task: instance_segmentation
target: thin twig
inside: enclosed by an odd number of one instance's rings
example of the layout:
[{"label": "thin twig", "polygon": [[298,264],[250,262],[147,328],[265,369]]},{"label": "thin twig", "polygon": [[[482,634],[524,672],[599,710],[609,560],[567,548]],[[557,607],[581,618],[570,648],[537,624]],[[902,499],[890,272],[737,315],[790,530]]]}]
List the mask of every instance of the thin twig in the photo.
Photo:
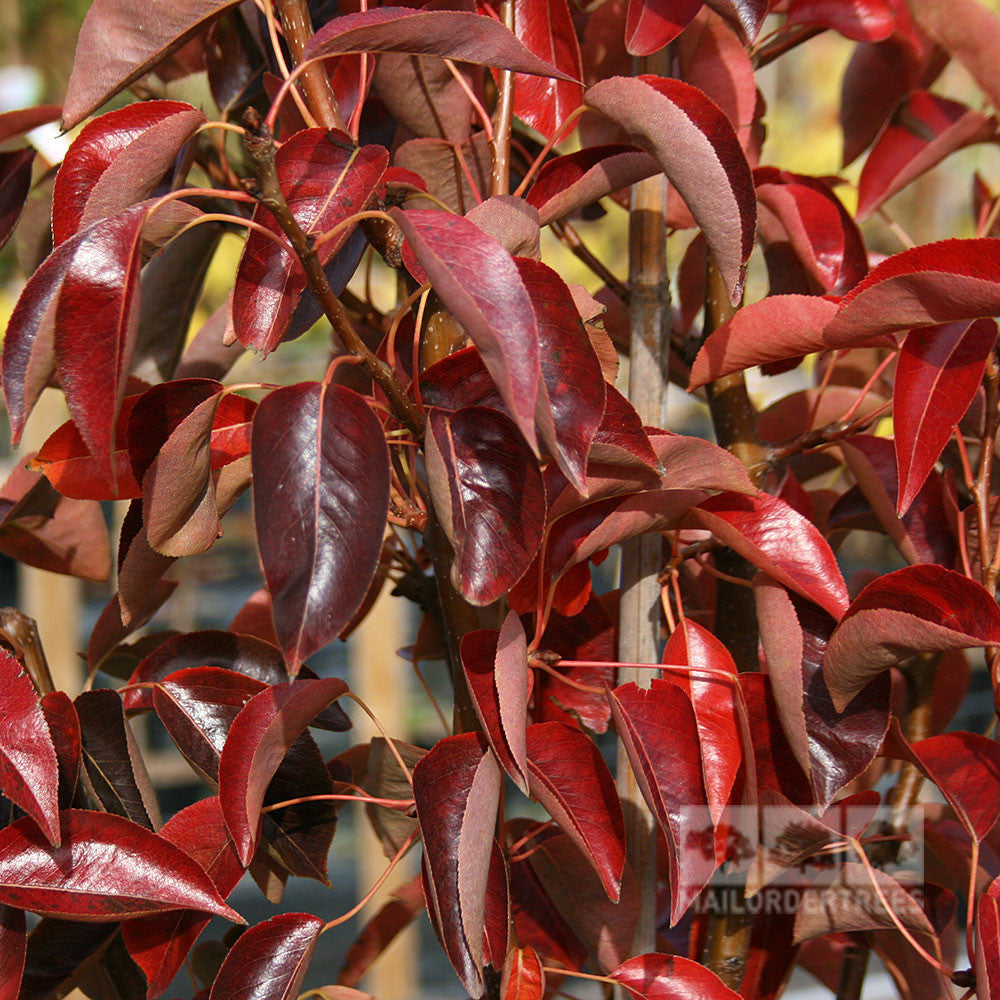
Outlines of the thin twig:
[{"label": "thin twig", "polygon": [[[508,195],[510,187],[510,144],[513,115],[514,73],[509,70],[502,70],[500,74],[498,98],[492,139],[490,143],[493,154],[493,165],[491,179],[491,195]],[[515,9],[514,0],[502,0],[500,8],[500,19],[512,33],[515,27]]]}]

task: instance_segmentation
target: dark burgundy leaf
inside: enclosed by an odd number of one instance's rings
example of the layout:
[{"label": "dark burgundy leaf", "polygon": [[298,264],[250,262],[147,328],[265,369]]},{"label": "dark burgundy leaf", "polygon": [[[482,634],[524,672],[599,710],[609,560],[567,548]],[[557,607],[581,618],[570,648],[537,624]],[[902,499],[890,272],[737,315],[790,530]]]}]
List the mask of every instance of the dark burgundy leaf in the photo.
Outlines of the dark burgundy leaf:
[{"label": "dark burgundy leaf", "polygon": [[740,995],[724,985],[717,975],[698,963],[682,957],[657,953],[649,953],[627,960],[609,975],[619,983],[637,1000],[735,1000]]},{"label": "dark burgundy leaf", "polygon": [[707,4],[728,22],[740,35],[745,44],[751,43],[755,40],[770,6],[768,0],[706,0]]},{"label": "dark burgundy leaf", "polygon": [[979,388],[986,362],[997,341],[997,323],[986,319],[971,323],[960,322],[912,330],[904,339],[897,364],[893,395],[893,410],[896,458],[899,475],[898,514],[906,513]]},{"label": "dark burgundy leaf", "polygon": [[274,917],[251,928],[241,935],[226,957],[212,986],[209,1000],[292,1000],[299,994],[324,923],[320,918],[304,913],[286,913]]},{"label": "dark burgundy leaf", "polygon": [[987,891],[980,896],[977,905],[977,915],[975,923],[976,944],[975,961],[975,973],[978,990],[990,996],[1000,988],[1000,878],[996,878],[990,885]]},{"label": "dark burgundy leaf", "polygon": [[504,26],[491,17],[462,11],[417,11],[407,8],[390,7],[370,10],[332,19],[320,29],[307,45],[305,57],[310,58],[356,52],[380,52],[391,51],[434,56],[562,80],[573,80],[563,72],[531,52]]},{"label": "dark burgundy leaf", "polygon": [[703,6],[700,0],[629,0],[625,28],[625,42],[627,51],[634,56],[647,56],[657,51],[673,40],[695,16]]},{"label": "dark burgundy leaf", "polygon": [[616,688],[608,694],[615,726],[627,754],[640,789],[663,833],[667,843],[671,903],[670,924],[675,925],[711,877],[716,869],[714,824],[706,797],[695,714],[687,694],[670,681],[654,679],[647,690],[630,683]]},{"label": "dark burgundy leaf", "polygon": [[541,373],[536,420],[541,439],[567,478],[581,494],[586,494],[586,466],[588,454],[603,417],[605,404],[605,384],[599,361],[587,335],[568,288],[555,271],[543,264],[522,257],[517,260],[517,267],[534,309],[538,327]]},{"label": "dark burgundy leaf", "polygon": [[857,216],[860,221],[867,219],[886,200],[955,151],[969,145],[990,139],[996,133],[996,121],[957,102],[935,96],[925,91],[912,92],[882,133],[867,158],[860,177]]},{"label": "dark burgundy leaf", "polygon": [[4,905],[0,905],[0,1000],[18,1000],[25,964],[26,948],[26,928],[24,912]]},{"label": "dark burgundy leaf", "polygon": [[403,211],[394,208],[392,213],[445,306],[453,313],[473,342],[496,383],[512,417],[533,451],[536,447],[534,422],[540,377],[539,368],[538,327],[531,298],[508,251],[468,220],[436,210]]},{"label": "dark burgundy leaf", "polygon": [[753,248],[756,219],[756,203],[752,175],[731,123],[717,106],[694,87],[677,80],[645,75],[634,78],[617,77],[598,83],[585,94],[586,103],[621,124],[655,159],[682,197],[703,232],[719,267],[733,303],[742,295],[744,268]]},{"label": "dark burgundy leaf", "polygon": [[0,153],[0,249],[5,245],[19,219],[30,190],[35,151],[30,148]]},{"label": "dark burgundy leaf", "polygon": [[272,392],[260,405],[255,416],[252,440],[255,520],[262,565],[273,602],[275,626],[292,675],[308,656],[336,637],[351,618],[365,596],[380,556],[389,496],[389,460],[382,425],[362,397],[342,386],[303,383]]},{"label": "dark burgundy leaf", "polygon": [[165,910],[195,909],[242,923],[240,916],[224,904],[204,870],[186,854],[165,839],[124,818],[107,813],[68,809],[60,814],[62,846],[50,848],[29,816],[0,831],[0,902],[48,916],[95,921],[141,916]]},{"label": "dark burgundy leaf", "polygon": [[556,721],[531,725],[527,731],[527,750],[530,790],[585,855],[600,878],[609,899],[616,903],[620,898],[625,861],[624,840],[624,820],[612,777],[593,741],[577,728]]},{"label": "dark burgundy leaf", "polygon": [[[279,149],[274,160],[285,199],[301,229],[310,237],[318,237],[367,207],[389,163],[386,149],[373,145],[358,147],[346,133],[315,128],[299,131]],[[260,232],[249,233],[238,268],[232,303],[232,323],[238,341],[262,356],[274,350],[285,335],[307,283],[306,274],[294,254]],[[354,226],[344,226],[335,237],[324,242],[318,249],[319,260],[325,267],[348,241]],[[268,210],[258,207],[253,219],[283,240],[283,230]]]},{"label": "dark burgundy leaf", "polygon": [[811,0],[790,0],[786,24],[801,24],[831,28],[848,38],[862,42],[877,42],[889,37],[893,32],[897,21],[893,3],[886,0]]},{"label": "dark burgundy leaf", "polygon": [[62,109],[57,105],[38,105],[30,107],[7,111],[0,115],[0,142],[4,142],[15,137],[58,119]]},{"label": "dark burgundy leaf", "polygon": [[815,526],[778,498],[763,494],[753,497],[724,493],[705,501],[692,511],[692,517],[722,541],[781,583],[822,607],[837,619],[846,611],[849,601],[845,584],[833,553]]},{"label": "dark burgundy leaf", "polygon": [[[662,465],[639,416],[630,402],[611,384],[605,384],[605,406],[602,421],[594,437],[589,459],[593,463],[615,466],[642,466],[652,470],[660,470]],[[615,479],[622,473],[619,469],[615,474]],[[588,487],[593,493],[593,484]]]},{"label": "dark burgundy leaf", "polygon": [[100,802],[108,812],[128,818],[134,823],[152,830],[158,829],[161,824],[158,804],[140,751],[124,714],[121,698],[115,690],[102,689],[82,692],[76,699],[75,704],[81,727],[83,778],[89,785]]},{"label": "dark burgundy leaf", "polygon": [[486,897],[502,774],[482,735],[469,733],[442,738],[413,770],[413,792],[424,842],[425,888],[429,914],[437,928],[447,955],[466,989],[474,996],[482,995],[483,930],[486,910]]},{"label": "dark burgundy leaf", "polygon": [[88,124],[73,141],[58,172],[53,192],[52,240],[57,245],[95,221],[119,213],[133,204],[152,196],[183,145],[205,121],[205,115],[188,104],[164,100],[133,104],[105,114]]},{"label": "dark burgundy leaf", "polygon": [[[393,155],[394,166],[411,172],[419,178],[424,189],[458,213],[464,214],[480,203],[489,190],[492,164],[492,152],[484,132],[476,132],[460,144],[432,138],[418,138],[402,144]],[[415,196],[406,203],[414,207],[427,208],[433,203]]]},{"label": "dark burgundy leaf", "polygon": [[461,637],[461,659],[467,684],[483,729],[497,758],[515,783],[527,794],[528,784],[528,768],[526,754],[527,703],[529,690],[529,674],[525,633],[517,614],[511,610],[498,633],[488,630],[477,630]]},{"label": "dark burgundy leaf", "polygon": [[880,577],[866,587],[851,604],[832,637],[823,663],[823,676],[839,712],[878,673],[890,666],[919,652],[1000,644],[1000,613],[995,602],[981,585],[960,574],[936,565],[927,564],[906,567]]},{"label": "dark burgundy leaf", "polygon": [[119,91],[143,75],[219,15],[238,4],[240,0],[178,0],[147,18],[136,20],[134,6],[127,0],[95,0],[88,11],[79,35],[63,112],[63,127],[72,128]]},{"label": "dark burgundy leaf", "polygon": [[219,765],[220,796],[224,815],[242,861],[248,864],[257,840],[262,807],[267,787],[285,755],[315,717],[332,702],[347,692],[347,685],[338,678],[304,680],[270,687],[251,698],[234,721],[223,749]]},{"label": "dark burgundy leaf", "polygon": [[513,114],[547,138],[552,138],[558,126],[582,103],[583,87],[579,82],[582,72],[579,44],[566,0],[549,0],[545,3],[538,3],[533,0],[520,0],[515,4],[514,17],[515,34],[528,50],[536,54],[572,79],[559,79],[537,75],[515,74]]},{"label": "dark burgundy leaf", "polygon": [[428,479],[438,518],[457,552],[451,573],[456,587],[474,604],[488,605],[506,592],[528,569],[541,541],[545,518],[545,491],[538,463],[508,417],[484,407],[469,407],[448,415],[434,409],[430,412],[426,439]]},{"label": "dark burgundy leaf", "polygon": [[[412,797],[409,775],[402,771],[394,753],[390,750],[388,742],[382,737],[374,737],[369,744],[367,771],[361,785],[367,794],[377,798],[406,800]],[[408,813],[368,803],[365,809],[375,834],[379,837],[386,857],[390,859],[398,852],[417,826],[416,820]],[[428,751],[400,740],[393,740],[393,744],[401,759],[411,770]]]},{"label": "dark burgundy leaf", "polygon": [[57,757],[49,727],[33,684],[20,663],[6,651],[0,650],[0,689],[4,691],[3,711],[0,721],[0,787],[4,795],[35,820],[53,845],[59,845],[59,773]]},{"label": "dark burgundy leaf", "polygon": [[73,703],[65,692],[59,690],[46,693],[41,700],[41,705],[57,756],[59,769],[59,808],[70,808],[75,794],[80,772],[82,749],[81,725]]},{"label": "dark burgundy leaf", "polygon": [[[179,910],[126,921],[122,925],[122,936],[129,953],[145,974],[148,985],[147,996],[152,1000],[163,993],[179,970],[193,945],[210,920],[204,913],[190,910]],[[196,860],[210,877],[221,897],[227,897],[242,877],[243,871],[225,827],[218,798],[212,797],[199,801],[175,814],[162,828],[160,835]]]},{"label": "dark burgundy leaf", "polygon": [[606,145],[589,147],[551,159],[541,168],[526,196],[526,201],[538,209],[540,220],[543,226],[593,203],[603,197],[659,172],[656,160],[640,148],[626,145]]}]

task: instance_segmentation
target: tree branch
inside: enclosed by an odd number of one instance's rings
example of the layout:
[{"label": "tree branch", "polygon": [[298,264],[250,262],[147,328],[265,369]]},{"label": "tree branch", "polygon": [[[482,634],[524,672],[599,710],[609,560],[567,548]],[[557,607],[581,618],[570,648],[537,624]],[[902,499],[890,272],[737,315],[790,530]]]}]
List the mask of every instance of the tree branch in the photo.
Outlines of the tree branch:
[{"label": "tree branch", "polygon": [[[500,72],[499,89],[492,142],[493,162],[491,181],[491,194],[495,196],[509,194],[511,130],[513,114],[514,73],[508,69]],[[513,33],[515,25],[514,0],[501,0],[500,17],[505,26]]]}]

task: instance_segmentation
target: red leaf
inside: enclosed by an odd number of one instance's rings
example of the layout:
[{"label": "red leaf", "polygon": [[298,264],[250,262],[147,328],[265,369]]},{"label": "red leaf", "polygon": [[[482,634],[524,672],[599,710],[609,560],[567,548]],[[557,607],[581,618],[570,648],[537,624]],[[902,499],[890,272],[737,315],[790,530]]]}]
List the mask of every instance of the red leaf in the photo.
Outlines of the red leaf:
[{"label": "red leaf", "polygon": [[[366,208],[376,190],[388,164],[388,153],[382,146],[370,145],[359,148],[346,133],[316,128],[299,131],[280,147],[274,161],[282,191],[297,222],[308,237],[318,237]],[[232,322],[236,337],[243,345],[263,356],[275,350],[288,330],[296,308],[307,286],[307,276],[294,254],[260,232],[249,233],[237,271],[232,303]],[[317,247],[321,264],[325,267],[346,243],[356,225],[344,226],[335,237]],[[284,241],[283,230],[268,210],[258,206],[253,219]]]},{"label": "red leaf", "polygon": [[31,149],[25,149],[0,153],[0,249],[5,245],[18,221],[30,190],[35,151]]},{"label": "red leaf", "polygon": [[976,942],[975,959],[975,974],[978,991],[988,996],[994,996],[1000,988],[1000,877],[992,881],[987,891],[980,895],[977,905],[977,915],[975,923]]},{"label": "red leaf", "polygon": [[824,341],[824,328],[837,312],[837,303],[823,296],[798,295],[773,295],[739,310],[734,317],[710,335],[692,364],[688,390],[692,391],[722,376],[751,367],[832,347]]},{"label": "red leaf", "polygon": [[745,45],[755,40],[771,5],[768,0],[706,0],[707,4],[728,22],[740,36]]},{"label": "red leaf", "polygon": [[299,736],[323,709],[348,691],[343,680],[328,678],[307,680],[269,687],[249,700],[232,725],[219,762],[220,798],[224,815],[242,863],[248,864],[256,843],[265,793],[283,758]]},{"label": "red leaf", "polygon": [[30,107],[12,110],[0,114],[0,142],[4,142],[55,120],[60,117],[61,109],[58,105],[38,105]]},{"label": "red leaf", "polygon": [[272,596],[276,629],[292,675],[306,658],[337,636],[363,600],[379,560],[389,497],[389,460],[382,425],[361,396],[343,386],[303,383],[274,391],[261,402],[254,419],[252,446],[254,506],[259,550],[267,584]]},{"label": "red leaf", "polygon": [[51,735],[34,686],[20,663],[6,651],[0,651],[0,689],[4,692],[3,711],[0,721],[0,787],[4,795],[32,817],[53,845],[59,845],[59,776],[58,763]]},{"label": "red leaf", "polygon": [[892,3],[881,0],[812,0],[790,0],[786,25],[801,24],[831,28],[850,39],[863,42],[876,42],[887,38],[892,34],[896,24],[896,18]]},{"label": "red leaf", "polygon": [[912,330],[904,339],[897,364],[893,395],[895,447],[899,477],[898,514],[906,513],[979,388],[987,359],[997,340],[997,323],[992,320],[979,320],[972,323],[961,322]]},{"label": "red leaf", "polygon": [[482,957],[487,888],[502,775],[482,735],[469,733],[440,739],[413,770],[413,792],[424,842],[425,886],[429,911],[450,961],[466,989],[474,996],[482,995]]},{"label": "red leaf", "polygon": [[461,659],[467,684],[483,729],[497,758],[518,787],[527,793],[528,773],[526,749],[527,704],[529,689],[526,637],[518,615],[512,610],[507,616],[499,632],[480,630],[468,633],[461,639]]},{"label": "red leaf", "polygon": [[527,49],[508,29],[491,17],[463,11],[416,11],[406,8],[379,8],[332,19],[317,32],[307,45],[304,57],[309,58],[354,52],[381,52],[390,51],[433,56],[563,80],[573,79]]},{"label": "red leaf", "polygon": [[63,128],[71,129],[116,93],[143,75],[224,11],[239,4],[239,0],[175,0],[167,7],[137,23],[134,5],[128,0],[96,0],[90,7],[79,34],[63,112]]},{"label": "red leaf", "polygon": [[867,158],[859,180],[857,219],[863,221],[870,217],[882,203],[955,151],[972,144],[989,140],[996,132],[996,121],[957,102],[935,96],[925,91],[914,91],[895,113],[893,119],[880,136]]},{"label": "red leaf", "polygon": [[545,992],[545,975],[541,961],[533,948],[529,944],[519,948],[512,948],[505,962],[500,990],[501,1000],[541,1000]]},{"label": "red leaf", "polygon": [[1000,802],[990,791],[1000,779],[1000,746],[986,737],[971,732],[949,732],[913,743],[907,742],[894,718],[882,755],[910,761],[938,788],[968,831],[978,841],[982,841],[1000,818]]},{"label": "red leaf", "polygon": [[601,145],[554,157],[543,164],[526,196],[526,201],[538,209],[541,224],[545,225],[591,204],[603,197],[659,172],[656,160],[638,147],[626,145]]},{"label": "red leaf", "polygon": [[778,498],[763,494],[752,497],[724,493],[708,499],[692,510],[692,517],[727,545],[786,586],[822,607],[837,620],[846,611],[849,601],[846,586],[832,551],[815,526]]},{"label": "red leaf", "polygon": [[60,814],[62,844],[58,848],[47,845],[34,822],[27,816],[0,831],[0,902],[48,916],[90,921],[103,921],[142,916],[165,910],[194,909],[242,923],[242,918],[222,901],[204,870],[185,853],[160,836],[124,818],[107,813],[68,809]]},{"label": "red leaf", "polygon": [[550,78],[535,75],[515,74],[513,113],[547,138],[551,138],[557,128],[582,102],[583,88],[578,81],[582,74],[579,44],[566,0],[550,0],[540,3],[535,0],[516,0],[514,11],[515,34],[526,48],[566,74],[571,80]]},{"label": "red leaf", "polygon": [[608,693],[616,729],[626,751],[640,789],[663,833],[667,844],[671,901],[670,924],[675,925],[710,879],[716,868],[714,826],[706,799],[696,720],[690,700],[683,690],[669,681],[654,679],[647,690],[630,683],[618,687]]},{"label": "red leaf", "polygon": [[102,218],[117,214],[135,203],[152,196],[183,145],[206,120],[203,114],[186,103],[164,100],[133,104],[107,113],[88,124],[73,141],[58,172],[53,191],[52,229],[54,242],[57,246],[81,229]]},{"label": "red leaf", "polygon": [[212,986],[209,1000],[292,1000],[299,994],[324,922],[317,917],[303,913],[284,913],[257,925],[244,932],[229,951]]},{"label": "red leaf", "polygon": [[0,905],[0,1000],[18,1000],[25,963],[26,945],[26,927],[24,911]]},{"label": "red leaf", "polygon": [[605,406],[605,384],[599,360],[587,335],[568,288],[556,272],[544,264],[521,257],[515,262],[533,306],[538,327],[541,378],[537,403],[536,422],[542,441],[567,478],[581,494],[586,494],[586,471],[587,457],[603,417]]},{"label": "red leaf", "polygon": [[579,729],[559,722],[550,722],[531,725],[527,731],[527,749],[530,791],[586,856],[599,877],[609,899],[616,903],[620,897],[625,860],[623,815],[613,780],[599,751],[591,739]]},{"label": "red leaf", "polygon": [[[122,936],[129,953],[145,974],[148,986],[147,996],[152,1000],[166,990],[210,918],[199,911],[179,910],[126,921],[122,924]],[[241,879],[243,872],[224,823],[218,798],[213,796],[199,801],[175,814],[162,828],[160,835],[196,860],[209,876],[222,898],[227,897]]]},{"label": "red leaf", "polygon": [[655,953],[648,953],[628,960],[613,971],[610,975],[638,1000],[736,1000],[739,995],[724,985],[714,973],[698,963],[681,957]]},{"label": "red leaf", "polygon": [[[737,774],[743,761],[741,727],[732,684],[724,678],[695,670],[687,674],[668,671],[665,676],[689,696],[696,721],[702,774],[712,822],[717,824],[730,797]],[[706,629],[689,619],[684,619],[679,627],[673,631],[665,646],[661,662],[665,664],[680,664],[736,674],[736,667],[726,647]]]},{"label": "red leaf", "polygon": [[436,410],[430,411],[425,442],[429,485],[438,517],[456,552],[452,570],[455,587],[473,604],[488,605],[505,593],[528,569],[541,541],[545,520],[545,489],[537,462],[507,416],[484,407],[469,407],[448,415]]},{"label": "red leaf", "polygon": [[57,756],[59,769],[59,808],[71,808],[80,774],[82,747],[81,725],[74,704],[65,692],[57,690],[46,693],[41,700],[41,705]]},{"label": "red leaf", "polygon": [[745,265],[755,244],[756,202],[751,172],[731,124],[719,107],[694,87],[676,80],[645,75],[634,78],[614,77],[592,86],[585,95],[586,104],[620,123],[653,156],[685,202],[703,232],[720,269],[734,304],[742,294]]},{"label": "red leaf", "polygon": [[537,450],[534,422],[540,377],[539,366],[538,327],[531,299],[508,251],[469,220],[435,210],[402,211],[394,208],[392,213],[442,301],[463,326],[496,383],[512,417],[533,450]]},{"label": "red leaf", "polygon": [[625,28],[626,50],[633,56],[647,56],[657,51],[676,38],[702,7],[701,0],[650,0],[629,0]]},{"label": "red leaf", "polygon": [[882,576],[866,587],[851,604],[830,640],[823,666],[823,675],[838,712],[879,672],[917,652],[974,647],[1000,644],[1000,608],[981,585],[955,572],[933,564],[910,566]]}]

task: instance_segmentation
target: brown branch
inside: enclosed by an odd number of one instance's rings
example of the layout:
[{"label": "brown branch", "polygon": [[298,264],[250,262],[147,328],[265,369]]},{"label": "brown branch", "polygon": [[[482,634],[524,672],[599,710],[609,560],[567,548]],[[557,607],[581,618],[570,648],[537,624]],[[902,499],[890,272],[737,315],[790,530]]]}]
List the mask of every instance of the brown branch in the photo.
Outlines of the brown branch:
[{"label": "brown branch", "polygon": [[557,220],[552,223],[550,227],[553,233],[569,250],[627,304],[630,296],[629,286],[616,277],[589,249],[583,242],[573,226],[567,220]]},{"label": "brown branch", "polygon": [[860,1000],[868,965],[870,950],[864,942],[863,935],[851,935],[859,940],[852,941],[845,949],[836,994],[836,1000]]},{"label": "brown branch", "polygon": [[[346,126],[339,109],[323,63],[314,61],[301,72],[302,87],[310,109],[324,128],[346,130]],[[306,0],[276,0],[276,5],[290,52],[296,64],[301,62],[304,49],[313,34],[311,21]]]},{"label": "brown branch", "polygon": [[348,350],[360,359],[361,367],[380,387],[388,398],[394,414],[418,438],[422,437],[425,423],[423,415],[405,393],[390,368],[372,352],[357,333],[329,283],[310,236],[303,231],[294,217],[281,190],[275,166],[273,137],[254,109],[249,109],[244,116],[244,145],[250,160],[254,165],[259,183],[253,192],[257,198],[272,214],[289,240],[306,274],[309,286],[330,322],[334,331]]},{"label": "brown branch", "polygon": [[993,554],[990,550],[991,538],[990,521],[991,479],[998,428],[998,382],[1000,378],[995,350],[989,354],[983,381],[985,392],[985,423],[975,495],[981,564],[982,583],[991,594],[995,594],[999,567],[994,565]]},{"label": "brown branch", "polygon": [[[492,141],[493,161],[491,180],[491,195],[507,195],[510,189],[510,172],[511,132],[513,115],[514,73],[509,70],[503,70],[500,74],[498,97]],[[513,33],[515,25],[514,0],[502,0],[500,8],[500,17],[505,26]]]},{"label": "brown branch", "polygon": [[35,620],[12,607],[0,608],[0,641],[9,646],[17,658],[21,660],[38,693],[43,696],[56,689],[41,643]]}]

